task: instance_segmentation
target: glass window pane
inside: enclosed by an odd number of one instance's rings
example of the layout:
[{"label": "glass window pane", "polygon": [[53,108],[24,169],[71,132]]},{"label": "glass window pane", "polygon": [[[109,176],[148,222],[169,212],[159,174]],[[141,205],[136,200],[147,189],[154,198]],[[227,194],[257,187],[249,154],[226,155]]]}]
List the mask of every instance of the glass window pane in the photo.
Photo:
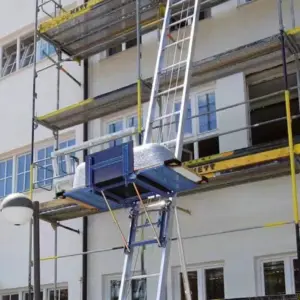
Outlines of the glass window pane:
[{"label": "glass window pane", "polygon": [[38,152],[38,160],[44,159],[45,157],[45,149],[40,149]]},{"label": "glass window pane", "polygon": [[11,159],[7,161],[6,172],[6,176],[12,176],[13,162],[13,160]]},{"label": "glass window pane", "polygon": [[206,291],[206,295],[207,299],[224,299],[224,281],[223,268],[216,268],[214,269],[209,269],[205,270]]},{"label": "glass window pane", "polygon": [[2,300],[10,300],[10,295],[3,295],[2,298]]},{"label": "glass window pane", "polygon": [[68,300],[68,289],[61,289],[60,292],[60,300]]},{"label": "glass window pane", "polygon": [[19,295],[18,294],[14,294],[10,296],[12,297],[9,299],[14,300],[18,300],[19,299]]},{"label": "glass window pane", "polygon": [[71,139],[73,140],[69,140],[68,143],[68,147],[73,146],[77,143],[76,142],[75,139]]},{"label": "glass window pane", "polygon": [[52,289],[49,293],[49,300],[55,300],[54,293],[54,292]]},{"label": "glass window pane", "polygon": [[24,182],[24,173],[17,176],[17,192],[23,192]]},{"label": "glass window pane", "polygon": [[277,262],[272,262],[264,263],[263,266],[264,273],[265,291],[265,295],[278,295],[285,294],[285,281],[284,262],[282,261],[275,261]]},{"label": "glass window pane", "polygon": [[5,190],[5,195],[8,195],[12,193],[12,177],[6,179]]},{"label": "glass window pane", "polygon": [[6,196],[5,191],[5,180],[3,179],[4,180],[0,180],[0,197],[2,197]]},{"label": "glass window pane", "polygon": [[18,171],[17,169],[18,174],[24,172],[25,168],[25,156],[23,155],[19,157],[18,158]]},{"label": "glass window pane", "polygon": [[132,283],[132,300],[146,300],[147,298],[146,283],[146,279],[143,279],[139,280],[133,280]]},{"label": "glass window pane", "polygon": [[[198,300],[198,276],[197,271],[189,271],[188,274],[188,278],[191,292],[191,296],[192,300]],[[183,277],[181,272],[180,274],[180,284],[181,296],[181,300],[186,300],[185,293],[185,291],[183,281]]]},{"label": "glass window pane", "polygon": [[294,273],[295,285],[295,289],[296,293],[299,293],[300,291],[300,281],[298,280],[300,273],[299,275],[300,270],[300,266],[299,265],[300,261],[296,259],[294,261],[293,259]]},{"label": "glass window pane", "polygon": [[[191,102],[189,99],[187,109],[187,114],[186,118],[187,118],[185,122],[184,129],[184,133],[189,134],[193,133],[192,132],[192,121],[191,117],[192,115],[191,106]],[[179,103],[175,103],[175,112],[179,111],[181,106],[181,102]],[[179,119],[179,115],[177,114],[175,117],[176,126],[176,130],[178,130]],[[173,120],[174,122],[174,119]]]},{"label": "glass window pane", "polygon": [[0,165],[0,179],[4,178],[5,176],[6,166],[6,162],[1,162]]},{"label": "glass window pane", "polygon": [[29,190],[30,184],[30,173],[28,172],[23,176],[25,176],[24,191],[25,191]]},{"label": "glass window pane", "polygon": [[25,164],[26,171],[29,171],[30,170],[31,156],[32,155],[28,154],[26,156],[26,166]]},{"label": "glass window pane", "polygon": [[121,283],[121,281],[119,280],[111,280],[110,283],[110,300],[118,300],[120,287]]}]

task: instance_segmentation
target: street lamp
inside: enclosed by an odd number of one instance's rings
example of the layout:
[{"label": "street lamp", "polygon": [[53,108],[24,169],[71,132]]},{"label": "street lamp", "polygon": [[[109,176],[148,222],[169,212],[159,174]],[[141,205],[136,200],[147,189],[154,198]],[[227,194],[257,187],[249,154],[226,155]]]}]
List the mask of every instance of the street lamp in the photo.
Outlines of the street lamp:
[{"label": "street lamp", "polygon": [[[31,222],[33,216],[33,257],[34,265],[34,300],[41,300],[40,277],[40,236],[39,213],[39,201],[31,201],[26,195],[19,193],[13,193],[4,198],[1,204],[0,209],[4,217],[8,222],[18,226]],[[31,299],[31,295],[29,295],[29,299]]]},{"label": "street lamp", "polygon": [[31,219],[33,215],[33,203],[28,197],[23,194],[19,193],[9,194],[6,198],[4,198],[1,204],[1,211],[4,217],[8,222],[12,223],[17,226],[19,225],[23,225],[30,222]]}]

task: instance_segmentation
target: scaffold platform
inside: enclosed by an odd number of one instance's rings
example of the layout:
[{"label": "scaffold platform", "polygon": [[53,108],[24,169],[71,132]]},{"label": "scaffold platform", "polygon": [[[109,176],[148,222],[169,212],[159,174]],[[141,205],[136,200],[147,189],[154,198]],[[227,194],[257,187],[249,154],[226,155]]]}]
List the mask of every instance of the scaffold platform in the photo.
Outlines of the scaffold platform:
[{"label": "scaffold platform", "polygon": [[[182,167],[198,175],[202,182],[193,188],[183,189],[178,192],[178,196],[227,187],[239,184],[287,175],[289,174],[289,150],[287,146],[287,141],[284,140],[279,142],[249,147],[233,151],[226,152],[182,163]],[[91,196],[91,189],[86,188],[75,189],[65,192],[64,198],[52,200],[41,204],[41,218],[49,222],[68,220],[83,216],[106,212],[107,208],[102,198],[98,193]],[[132,198],[127,202],[121,203],[109,197],[107,199],[112,209],[118,209],[130,207]],[[300,138],[296,137],[294,149],[296,162],[296,173],[300,172],[299,162],[300,160]],[[134,192],[131,188],[130,194],[134,196]]]},{"label": "scaffold platform", "polygon": [[[135,83],[101,95],[96,97],[87,99],[41,116],[36,117],[36,122],[51,130],[61,130],[69,128],[114,112],[132,106],[136,104],[137,84]],[[280,56],[280,44],[279,35],[274,35],[256,42],[242,46],[227,52],[216,55],[194,63],[192,72],[195,79],[199,74],[206,78],[217,77],[216,71],[220,72],[224,69],[230,67],[231,71],[234,72],[234,67],[239,68],[239,65],[246,63],[254,58],[278,52],[278,56]],[[147,85],[142,89],[141,100],[143,102],[149,101],[151,89],[147,86],[152,84],[152,77],[144,80]],[[300,31],[294,35],[300,37]],[[178,80],[182,80],[182,75]],[[162,75],[167,78],[166,74]]]},{"label": "scaffold platform", "polygon": [[[40,36],[53,44],[75,60],[82,60],[107,49],[136,38],[136,0],[130,0],[123,1],[117,0],[91,0],[86,3],[79,6],[56,17],[41,23],[38,29]],[[164,7],[167,0],[140,0],[140,19],[141,35],[154,30],[161,24],[164,16]],[[229,0],[205,0],[201,5],[201,9],[204,10],[228,1]],[[184,1],[178,0],[178,4],[184,5]],[[178,12],[183,8],[178,5]]]}]

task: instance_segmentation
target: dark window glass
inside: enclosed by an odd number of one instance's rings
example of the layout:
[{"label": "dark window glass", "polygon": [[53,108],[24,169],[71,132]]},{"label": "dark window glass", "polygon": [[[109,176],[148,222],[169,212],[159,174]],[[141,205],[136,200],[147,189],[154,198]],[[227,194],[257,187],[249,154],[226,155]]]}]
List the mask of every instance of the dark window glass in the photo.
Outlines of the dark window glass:
[{"label": "dark window glass", "polygon": [[294,261],[293,259],[294,273],[295,289],[296,293],[299,293],[300,291],[300,279],[299,281],[300,273],[300,261],[296,259]]},{"label": "dark window glass", "polygon": [[214,269],[209,269],[205,270],[205,275],[206,293],[206,297],[208,300],[215,299],[224,299],[224,279],[223,268],[216,268]]},{"label": "dark window glass", "polygon": [[143,279],[139,280],[133,280],[132,283],[132,300],[146,300],[147,298],[146,281],[146,279]]},{"label": "dark window glass", "polygon": [[264,263],[263,265],[264,275],[265,291],[265,295],[276,295],[285,294],[285,281],[284,262],[282,261],[278,261],[276,262],[272,262]]},{"label": "dark window glass", "polygon": [[[191,296],[192,300],[198,300],[198,278],[197,271],[189,271],[188,274],[188,278],[191,292]],[[185,291],[183,281],[183,277],[181,272],[180,274],[180,284],[181,296],[181,300],[186,300],[185,293]]]}]

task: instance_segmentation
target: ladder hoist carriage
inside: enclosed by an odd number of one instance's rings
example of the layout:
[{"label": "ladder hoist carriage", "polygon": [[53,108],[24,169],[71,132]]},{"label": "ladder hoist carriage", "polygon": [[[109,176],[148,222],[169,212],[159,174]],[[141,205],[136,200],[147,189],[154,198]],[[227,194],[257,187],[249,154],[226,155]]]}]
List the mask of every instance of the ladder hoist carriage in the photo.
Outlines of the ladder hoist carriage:
[{"label": "ladder hoist carriage", "polygon": [[[75,171],[73,188],[69,191],[64,192],[63,196],[69,198],[79,201],[92,206],[103,212],[108,210],[107,204],[103,198],[102,192],[104,193],[109,204],[112,209],[117,209],[125,207],[131,207],[134,202],[152,197],[158,196],[166,198],[172,197],[179,192],[190,190],[195,188],[202,182],[202,177],[190,170],[182,166],[181,162],[175,159],[173,153],[164,146],[157,144],[150,144],[134,147],[132,141],[105,150],[88,155],[85,161],[78,166]],[[135,189],[133,184],[136,184],[137,192]]]}]

